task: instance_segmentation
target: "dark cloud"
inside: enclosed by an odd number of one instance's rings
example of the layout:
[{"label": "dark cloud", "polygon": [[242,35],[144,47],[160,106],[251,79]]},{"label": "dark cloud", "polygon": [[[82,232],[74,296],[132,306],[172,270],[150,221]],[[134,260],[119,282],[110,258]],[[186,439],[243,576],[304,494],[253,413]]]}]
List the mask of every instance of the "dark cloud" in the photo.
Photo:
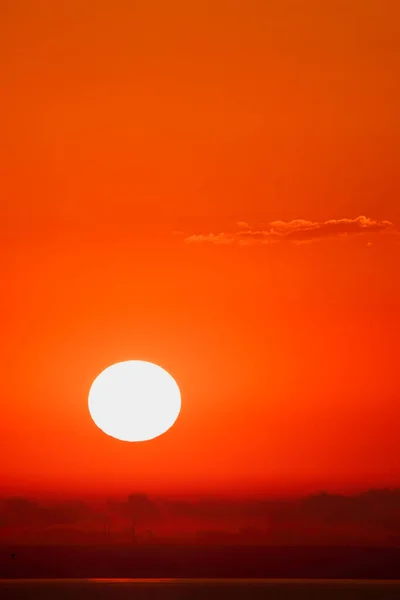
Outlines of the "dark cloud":
[{"label": "dark cloud", "polygon": [[338,219],[333,219],[321,222],[299,219],[288,221],[273,221],[264,227],[259,229],[252,228],[244,221],[238,223],[238,230],[230,232],[199,234],[190,235],[185,238],[185,242],[192,244],[201,243],[208,243],[220,245],[237,243],[241,245],[266,244],[281,242],[303,243],[325,238],[337,238],[365,234],[387,233],[395,231],[393,223],[389,221],[380,221],[363,216],[352,219],[348,218]]}]

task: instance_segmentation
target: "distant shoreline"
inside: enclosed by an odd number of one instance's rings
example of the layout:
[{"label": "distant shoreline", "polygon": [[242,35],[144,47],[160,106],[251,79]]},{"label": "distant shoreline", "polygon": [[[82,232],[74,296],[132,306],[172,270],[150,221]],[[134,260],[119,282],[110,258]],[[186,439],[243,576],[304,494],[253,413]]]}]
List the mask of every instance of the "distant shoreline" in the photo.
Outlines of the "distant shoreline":
[{"label": "distant shoreline", "polygon": [[[130,546],[0,546],[0,580],[54,579],[113,580],[166,579],[226,579],[311,580],[398,581],[400,571],[400,548],[364,547],[294,547],[253,546],[161,545],[154,544]],[[11,558],[11,552],[15,554],[15,558]]]}]

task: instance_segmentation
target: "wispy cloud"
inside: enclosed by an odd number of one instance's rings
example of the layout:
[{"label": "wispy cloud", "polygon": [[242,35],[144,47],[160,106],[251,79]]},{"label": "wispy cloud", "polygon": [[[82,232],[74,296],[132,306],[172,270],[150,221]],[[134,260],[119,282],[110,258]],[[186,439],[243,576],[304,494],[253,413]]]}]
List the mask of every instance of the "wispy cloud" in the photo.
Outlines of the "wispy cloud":
[{"label": "wispy cloud", "polygon": [[352,218],[333,219],[321,222],[299,219],[288,221],[273,221],[261,228],[254,228],[244,221],[238,222],[236,231],[230,232],[192,234],[184,238],[186,243],[193,244],[204,243],[219,244],[232,244],[237,243],[241,245],[266,244],[280,242],[304,243],[327,238],[339,238],[364,234],[375,234],[395,231],[393,223],[389,221],[381,221],[363,216]]}]

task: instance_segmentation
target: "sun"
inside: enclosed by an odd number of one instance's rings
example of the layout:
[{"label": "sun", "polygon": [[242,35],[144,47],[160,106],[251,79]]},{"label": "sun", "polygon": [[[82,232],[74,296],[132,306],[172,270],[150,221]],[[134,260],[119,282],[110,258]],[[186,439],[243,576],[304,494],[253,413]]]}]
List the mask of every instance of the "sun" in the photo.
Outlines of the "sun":
[{"label": "sun", "polygon": [[137,360],[118,362],[108,367],[97,376],[90,389],[88,403],[90,414],[94,422],[103,432],[112,437],[126,442],[139,442],[153,439],[161,435],[171,428],[180,413],[181,403],[181,395],[178,385],[170,374],[158,365],[149,362]]}]

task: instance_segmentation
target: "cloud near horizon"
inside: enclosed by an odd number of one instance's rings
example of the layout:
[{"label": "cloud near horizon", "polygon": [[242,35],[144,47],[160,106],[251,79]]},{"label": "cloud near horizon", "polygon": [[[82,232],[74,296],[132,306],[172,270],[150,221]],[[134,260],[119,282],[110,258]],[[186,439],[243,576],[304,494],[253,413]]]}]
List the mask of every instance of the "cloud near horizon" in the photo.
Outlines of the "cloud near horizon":
[{"label": "cloud near horizon", "polygon": [[363,216],[352,219],[348,218],[328,220],[321,222],[299,219],[288,221],[272,221],[262,228],[254,229],[244,220],[237,223],[238,229],[233,232],[227,232],[200,234],[195,234],[185,237],[185,243],[210,243],[218,245],[237,243],[241,245],[267,244],[286,241],[299,244],[327,238],[339,238],[363,234],[387,233],[394,230],[394,224],[389,221],[379,221]]}]

